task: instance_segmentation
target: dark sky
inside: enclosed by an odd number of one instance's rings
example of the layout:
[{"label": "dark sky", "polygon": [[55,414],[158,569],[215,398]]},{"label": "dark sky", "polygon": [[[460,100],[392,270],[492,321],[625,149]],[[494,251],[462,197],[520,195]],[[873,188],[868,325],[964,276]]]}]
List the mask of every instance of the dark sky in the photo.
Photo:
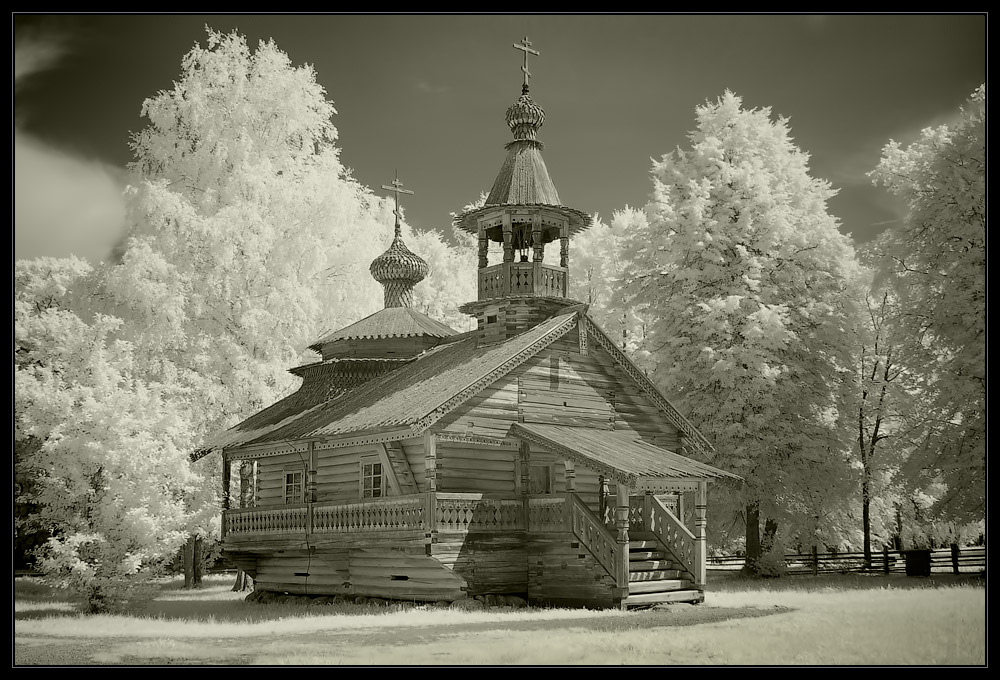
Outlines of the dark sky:
[{"label": "dark sky", "polygon": [[527,35],[541,55],[530,61],[532,98],[547,111],[540,137],[547,165],[564,204],[609,219],[616,208],[644,205],[650,192],[650,160],[687,143],[687,133],[695,127],[695,107],[732,89],[748,108],[766,107],[788,119],[795,142],[811,156],[811,171],[841,190],[829,207],[856,241],[865,241],[899,216],[897,206],[866,178],[889,139],[910,143],[923,127],[951,121],[970,93],[986,79],[986,15],[417,15],[397,16],[339,15],[13,15],[14,83],[15,255],[21,257],[75,253],[100,259],[119,235],[121,170],[131,159],[128,133],[142,129],[141,102],[179,79],[182,56],[197,42],[205,43],[205,25],[226,33],[237,28],[252,44],[271,37],[296,65],[310,63],[335,106],[343,160],[360,182],[374,189],[391,181],[395,170],[414,195],[403,200],[408,222],[419,229],[446,229],[450,215],[491,187],[511,136],[504,122],[505,109],[520,95],[522,54],[511,46]]}]

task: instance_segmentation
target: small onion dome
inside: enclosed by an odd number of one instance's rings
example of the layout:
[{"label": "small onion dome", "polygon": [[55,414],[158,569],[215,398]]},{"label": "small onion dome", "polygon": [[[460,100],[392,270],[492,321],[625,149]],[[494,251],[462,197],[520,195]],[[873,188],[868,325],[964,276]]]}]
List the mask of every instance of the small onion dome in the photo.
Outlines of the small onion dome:
[{"label": "small onion dome", "polygon": [[545,115],[543,109],[532,101],[528,94],[524,93],[506,110],[506,121],[514,136],[515,140],[535,140],[538,129],[543,125]]},{"label": "small onion dome", "polygon": [[385,292],[385,307],[408,307],[412,301],[412,288],[429,274],[428,263],[410,251],[403,242],[398,230],[391,244],[384,253],[373,260],[370,266],[370,271],[373,278],[384,286]]}]

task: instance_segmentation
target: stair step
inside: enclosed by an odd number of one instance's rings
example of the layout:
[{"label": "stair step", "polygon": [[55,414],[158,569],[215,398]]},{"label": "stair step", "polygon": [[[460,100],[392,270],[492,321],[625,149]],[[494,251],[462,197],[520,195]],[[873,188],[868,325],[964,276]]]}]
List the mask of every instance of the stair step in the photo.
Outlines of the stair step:
[{"label": "stair step", "polygon": [[688,589],[668,592],[652,593],[646,593],[634,595],[630,594],[623,602],[626,606],[649,605],[672,602],[704,602],[704,592],[694,589]]},{"label": "stair step", "polygon": [[629,578],[629,582],[651,581],[665,579],[675,579],[681,577],[683,571],[676,569],[666,569],[664,570],[640,571],[630,571]]},{"label": "stair step", "polygon": [[658,593],[679,591],[689,589],[693,585],[691,581],[684,579],[662,579],[658,580],[629,583],[629,590],[630,595],[633,593]]},{"label": "stair step", "polygon": [[654,540],[630,540],[629,545],[630,551],[634,549],[640,549],[657,550],[660,546],[658,542]]},{"label": "stair step", "polygon": [[629,552],[629,561],[648,560],[661,560],[666,557],[666,553],[658,550],[655,551],[641,550]]},{"label": "stair step", "polygon": [[664,569],[668,570],[679,568],[677,564],[671,560],[647,560],[645,561],[635,561],[629,563],[629,572],[636,572],[650,571]]}]

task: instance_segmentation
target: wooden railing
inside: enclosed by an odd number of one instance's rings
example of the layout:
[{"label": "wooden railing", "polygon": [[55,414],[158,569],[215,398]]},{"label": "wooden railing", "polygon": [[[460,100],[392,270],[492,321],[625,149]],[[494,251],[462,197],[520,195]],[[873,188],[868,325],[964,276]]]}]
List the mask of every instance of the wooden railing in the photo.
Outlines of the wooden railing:
[{"label": "wooden railing", "polygon": [[566,268],[534,262],[508,262],[480,269],[478,273],[478,284],[479,300],[492,299],[512,295],[528,295],[550,297],[566,297]]},{"label": "wooden railing", "polygon": [[[905,573],[905,551],[891,550],[872,550],[870,567],[866,569],[863,552],[831,552],[790,553],[784,555],[784,575],[811,575],[856,572],[894,574]],[[931,550],[930,559],[931,574],[978,574],[986,567],[985,547],[954,547]],[[727,555],[717,554],[707,557],[708,568],[718,571],[743,569],[746,559],[745,555]]]},{"label": "wooden railing", "polygon": [[313,516],[312,529],[313,533],[346,533],[363,531],[418,530],[425,527],[426,502],[424,493],[404,496],[372,499],[361,502],[331,505],[317,504],[312,507]]},{"label": "wooden railing", "polygon": [[523,503],[519,498],[505,498],[485,497],[480,493],[450,493],[436,492],[435,515],[436,527],[437,531],[482,532],[519,530],[524,526],[521,519]]},{"label": "wooden railing", "polygon": [[681,563],[684,568],[692,574],[698,574],[696,555],[696,536],[658,499],[650,494],[639,498],[645,508],[649,509],[644,511],[647,530],[653,532]]},{"label": "wooden railing", "polygon": [[226,524],[226,534],[298,533],[307,531],[309,510],[306,504],[297,505],[229,510],[224,513],[224,520]]},{"label": "wooden railing", "polygon": [[570,501],[568,505],[569,517],[569,524],[574,534],[596,559],[612,576],[618,572],[617,566],[621,558],[616,538],[607,528],[599,518],[574,492],[568,495]]},{"label": "wooden railing", "polygon": [[527,530],[531,532],[538,532],[542,533],[566,531],[565,509],[566,505],[564,496],[536,496],[528,498],[528,515]]}]

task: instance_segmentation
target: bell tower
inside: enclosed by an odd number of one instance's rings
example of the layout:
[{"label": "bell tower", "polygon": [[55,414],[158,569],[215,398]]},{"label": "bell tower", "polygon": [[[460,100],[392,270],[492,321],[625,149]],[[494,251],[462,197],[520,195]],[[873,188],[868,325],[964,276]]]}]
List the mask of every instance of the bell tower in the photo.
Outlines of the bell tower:
[{"label": "bell tower", "polygon": [[[506,145],[507,154],[484,205],[456,217],[455,223],[461,229],[478,236],[478,298],[460,307],[462,312],[476,317],[482,340],[486,342],[501,341],[519,333],[547,318],[562,307],[577,303],[567,298],[570,236],[590,227],[591,217],[584,212],[562,205],[541,154],[543,146],[536,136],[545,119],[545,111],[529,96],[528,54],[539,55],[525,36],[520,44],[512,46],[524,52],[522,95],[506,110],[506,121],[514,139]],[[543,263],[546,246],[553,247],[557,241],[559,245],[559,265]],[[490,264],[488,256],[490,242],[502,244],[502,261]]]}]

